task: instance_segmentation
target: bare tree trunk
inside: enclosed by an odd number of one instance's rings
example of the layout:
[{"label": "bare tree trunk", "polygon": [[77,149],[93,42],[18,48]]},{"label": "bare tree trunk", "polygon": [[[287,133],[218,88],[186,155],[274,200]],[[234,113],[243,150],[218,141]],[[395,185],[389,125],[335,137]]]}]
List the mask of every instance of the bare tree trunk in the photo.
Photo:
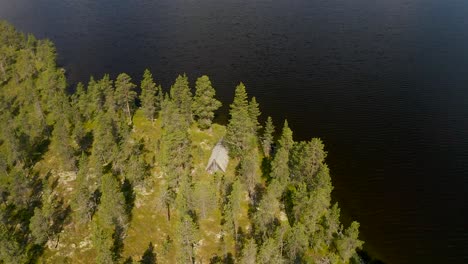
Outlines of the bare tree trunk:
[{"label": "bare tree trunk", "polygon": [[128,115],[129,123],[132,124],[131,113],[130,114],[130,109],[129,104],[127,99],[126,107],[127,105],[127,111]]},{"label": "bare tree trunk", "polygon": [[168,204],[166,204],[167,208],[167,218],[169,222],[171,217],[170,210],[170,205]]}]

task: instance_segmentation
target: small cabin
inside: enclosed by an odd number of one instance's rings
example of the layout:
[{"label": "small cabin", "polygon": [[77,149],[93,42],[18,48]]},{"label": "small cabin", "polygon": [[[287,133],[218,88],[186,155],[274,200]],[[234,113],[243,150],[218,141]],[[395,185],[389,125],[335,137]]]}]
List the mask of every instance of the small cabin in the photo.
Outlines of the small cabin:
[{"label": "small cabin", "polygon": [[220,141],[213,149],[207,165],[206,170],[208,173],[212,174],[218,171],[226,172],[229,160],[228,151],[222,144]]}]

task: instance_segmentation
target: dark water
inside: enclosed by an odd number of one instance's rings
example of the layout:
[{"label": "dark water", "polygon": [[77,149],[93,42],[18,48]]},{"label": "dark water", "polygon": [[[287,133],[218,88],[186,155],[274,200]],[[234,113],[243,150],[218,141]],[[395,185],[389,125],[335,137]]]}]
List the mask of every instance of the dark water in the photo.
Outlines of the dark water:
[{"label": "dark water", "polygon": [[227,105],[232,99],[234,86],[241,80],[247,85],[249,93],[256,96],[261,104],[264,115],[272,115],[277,122],[287,117],[295,132],[296,140],[320,136],[326,143],[335,186],[334,197],[341,205],[345,220],[352,218],[361,222],[361,232],[368,252],[390,263],[468,263],[468,2],[464,0],[150,0],[29,0],[0,0],[0,19],[6,19],[23,31],[51,39],[57,46],[60,64],[65,67],[72,83],[88,80],[89,75],[116,74],[124,71],[138,78],[147,66],[167,89],[178,73],[186,72],[192,81],[201,74],[208,74],[217,88],[219,97]]}]

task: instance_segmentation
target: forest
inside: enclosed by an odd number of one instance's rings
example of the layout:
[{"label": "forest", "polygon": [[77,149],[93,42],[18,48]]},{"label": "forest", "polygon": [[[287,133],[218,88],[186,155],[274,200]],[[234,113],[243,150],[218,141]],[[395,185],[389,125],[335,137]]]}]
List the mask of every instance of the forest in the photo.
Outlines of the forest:
[{"label": "forest", "polygon": [[[0,24],[0,263],[324,263],[362,263],[356,251],[364,244],[359,238],[359,223],[352,221],[347,227],[340,223],[340,207],[330,199],[333,188],[324,145],[318,137],[306,141],[295,141],[287,120],[273,122],[272,117],[262,118],[257,98],[249,96],[243,83],[236,86],[227,124],[212,122],[222,103],[216,99],[216,91],[208,76],[201,76],[192,84],[185,74],[179,75],[166,91],[157,83],[150,70],[145,70],[139,83],[123,72],[114,79],[109,76],[91,77],[87,84],[80,83],[71,89],[67,83],[65,70],[57,66],[54,44],[17,31],[5,21]],[[229,161],[225,169],[210,173],[206,170],[213,148],[219,143],[229,151]]]}]

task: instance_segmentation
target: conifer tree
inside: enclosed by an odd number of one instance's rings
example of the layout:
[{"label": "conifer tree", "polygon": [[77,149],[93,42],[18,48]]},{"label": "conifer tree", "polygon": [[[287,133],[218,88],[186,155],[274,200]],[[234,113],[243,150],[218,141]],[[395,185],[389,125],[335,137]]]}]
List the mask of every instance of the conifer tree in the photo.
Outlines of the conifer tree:
[{"label": "conifer tree", "polygon": [[114,246],[114,242],[113,236],[115,231],[113,226],[108,224],[104,222],[100,215],[96,215],[98,216],[93,219],[92,232],[93,246],[95,249],[97,254],[96,257],[96,263],[110,263],[108,264],[116,263],[116,257],[113,251]]},{"label": "conifer tree", "polygon": [[280,208],[280,204],[275,189],[274,185],[270,184],[262,198],[258,206],[253,219],[256,229],[256,231],[265,238],[269,231],[274,231],[271,227],[275,221],[276,217],[279,213]]},{"label": "conifer tree", "polygon": [[236,240],[237,242],[238,236],[239,221],[239,217],[241,210],[241,205],[242,193],[240,181],[236,179],[232,185],[232,189],[230,193],[227,198],[227,203],[224,208],[225,221],[229,227],[228,229],[232,229],[235,241]]},{"label": "conifer tree", "polygon": [[248,239],[245,243],[244,248],[242,251],[242,255],[240,261],[241,264],[256,264],[257,250],[257,246],[254,239]]},{"label": "conifer tree", "polygon": [[281,137],[278,143],[279,146],[275,156],[271,164],[271,177],[278,180],[278,181],[282,186],[286,187],[290,180],[290,172],[289,165],[290,151],[294,144],[292,136],[292,132],[288,126],[287,120],[285,120],[283,128]]},{"label": "conifer tree", "polygon": [[146,69],[143,75],[143,79],[141,83],[141,96],[140,96],[142,108],[144,113],[147,118],[153,121],[157,112],[161,107],[161,101],[159,100],[161,93],[161,87],[156,85],[154,82],[153,77],[150,71]]},{"label": "conifer tree", "polygon": [[176,189],[180,182],[182,177],[186,177],[190,174],[191,160],[190,145],[191,143],[188,134],[188,124],[184,119],[182,115],[176,107],[176,104],[170,100],[165,100],[163,108],[163,118],[164,128],[161,140],[161,145],[163,158],[163,162],[168,179],[168,185],[172,188]]},{"label": "conifer tree", "polygon": [[71,131],[70,125],[71,126],[67,119],[64,115],[61,115],[54,126],[54,129],[52,133],[51,143],[50,148],[54,153],[58,161],[58,167],[63,170],[71,170],[75,169],[75,161],[73,153],[73,149],[70,143],[70,135],[71,137],[70,129]]},{"label": "conifer tree", "polygon": [[192,121],[192,109],[191,111],[192,103],[192,94],[189,86],[188,77],[184,74],[183,76],[179,75],[176,79],[170,90],[170,96],[175,105],[176,108],[179,109],[182,119],[189,125]]},{"label": "conifer tree", "polygon": [[193,220],[188,214],[183,214],[177,224],[176,230],[178,246],[179,246],[177,257],[178,263],[195,263],[195,245],[198,241],[199,237],[199,233],[197,228]]},{"label": "conifer tree", "polygon": [[278,242],[274,237],[269,237],[271,238],[267,238],[259,248],[259,251],[257,255],[257,263],[262,264],[277,264],[284,263],[284,258],[282,257]]},{"label": "conifer tree", "polygon": [[196,80],[196,91],[192,105],[193,113],[195,117],[199,127],[202,129],[207,129],[211,127],[212,121],[214,117],[214,112],[221,106],[221,102],[214,98],[215,94],[215,90],[212,86],[208,76],[204,75]]},{"label": "conifer tree", "polygon": [[217,191],[217,186],[215,185],[214,178],[211,178],[209,181],[203,180],[196,181],[194,184],[194,193],[193,197],[194,199],[194,203],[196,206],[198,215],[203,219],[207,217],[209,212],[213,210],[218,206],[216,189]]},{"label": "conifer tree", "polygon": [[305,182],[311,185],[314,177],[321,167],[324,161],[326,156],[326,152],[324,150],[324,146],[321,140],[314,137],[311,141],[307,142],[300,142],[295,145],[291,154],[290,160],[292,175],[294,175],[294,180],[300,182]]},{"label": "conifer tree", "polygon": [[278,142],[280,147],[281,147],[288,151],[289,152],[292,148],[294,144],[293,135],[293,133],[291,129],[289,128],[287,120],[285,120],[284,123],[281,136]]},{"label": "conifer tree", "polygon": [[120,73],[115,82],[115,100],[119,108],[126,114],[128,119],[128,123],[132,123],[133,108],[136,100],[137,94],[134,90],[137,86],[131,82],[131,77],[124,73]]},{"label": "conifer tree", "polygon": [[227,127],[227,131],[225,140],[228,145],[230,149],[230,154],[236,157],[243,156],[246,152],[253,135],[252,136],[253,126],[251,117],[249,113],[249,105],[246,90],[244,85],[241,82],[236,88],[234,100],[230,107],[231,107],[230,114],[231,118]]},{"label": "conifer tree", "polygon": [[251,197],[251,202],[254,203],[256,198],[255,195],[255,188],[257,184],[259,181],[259,176],[257,172],[258,164],[257,156],[252,154],[243,157],[240,163],[240,176],[247,188],[250,199]]},{"label": "conifer tree", "polygon": [[252,97],[251,101],[249,103],[248,110],[251,121],[254,134],[258,133],[257,132],[261,127],[260,122],[259,124],[258,118],[261,114],[260,110],[259,109],[259,105],[257,102],[255,97]]},{"label": "conifer tree", "polygon": [[286,237],[286,254],[292,263],[296,262],[301,263],[301,258],[307,249],[309,244],[308,239],[307,232],[305,226],[301,223],[295,223],[289,230]]},{"label": "conifer tree", "polygon": [[359,231],[358,232],[359,227],[359,223],[354,220],[351,224],[344,232],[335,242],[335,246],[343,262],[347,262],[356,252],[356,249],[362,248],[363,242],[358,239]]},{"label": "conifer tree", "polygon": [[269,157],[271,153],[271,149],[273,142],[273,135],[275,131],[275,128],[273,124],[272,118],[269,115],[265,124],[264,131],[262,138],[262,146],[265,157]]},{"label": "conifer tree", "polygon": [[76,88],[75,93],[72,94],[71,99],[71,103],[73,108],[80,114],[89,118],[90,116],[88,112],[89,110],[89,100],[88,95],[85,89],[83,84],[81,82],[79,83],[78,83]]},{"label": "conifer tree", "polygon": [[124,227],[127,225],[128,219],[125,208],[126,208],[125,199],[120,189],[120,185],[115,176],[109,174],[105,174],[101,179],[101,190],[102,194],[98,211],[99,216],[103,222],[108,225],[116,225],[120,227]]},{"label": "conifer tree", "polygon": [[97,81],[92,77],[90,79],[87,90],[88,98],[90,101],[91,111],[93,116],[97,116],[99,112],[104,111],[106,103],[106,97],[113,89],[113,83],[108,74],[105,74],[101,80]]},{"label": "conifer tree", "polygon": [[118,149],[116,142],[115,129],[112,121],[109,115],[101,112],[98,115],[95,122],[95,127],[93,131],[93,139],[91,161],[91,165],[96,169],[99,174],[102,166],[107,165],[115,159]]},{"label": "conifer tree", "polygon": [[78,223],[86,223],[91,220],[91,216],[96,208],[97,204],[94,203],[92,198],[93,194],[93,187],[88,178],[88,166],[89,162],[87,156],[83,153],[80,159],[79,164],[79,169],[76,178],[76,192],[71,203],[74,214]]},{"label": "conifer tree", "polygon": [[34,211],[34,215],[31,219],[29,226],[32,234],[34,238],[35,243],[41,245],[49,240],[54,235],[57,230],[54,230],[53,226],[58,208],[58,202],[56,194],[52,192],[51,188],[46,183],[45,189],[42,195],[42,207],[36,207]]}]

